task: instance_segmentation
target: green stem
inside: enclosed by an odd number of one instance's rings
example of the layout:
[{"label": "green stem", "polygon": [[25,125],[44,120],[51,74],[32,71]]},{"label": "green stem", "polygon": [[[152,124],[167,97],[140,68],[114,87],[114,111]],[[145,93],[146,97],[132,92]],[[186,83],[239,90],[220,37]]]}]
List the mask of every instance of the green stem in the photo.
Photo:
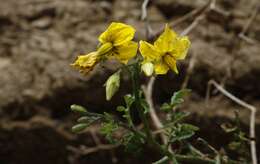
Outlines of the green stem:
[{"label": "green stem", "polygon": [[140,85],[140,66],[138,61],[137,63],[132,64],[130,70],[132,83],[133,89],[133,93],[135,100],[135,108],[138,112],[139,116],[141,120],[144,125],[145,136],[142,136],[146,139],[147,143],[154,147],[160,154],[164,156],[165,157],[160,160],[156,162],[159,163],[166,161],[172,161],[174,164],[178,162],[176,161],[196,164],[215,164],[215,160],[205,158],[201,157],[186,156],[184,155],[174,154],[168,150],[166,146],[161,146],[155,139],[152,134],[151,128],[150,128],[148,120],[144,110],[145,110],[141,102],[142,101],[140,91],[141,90]]},{"label": "green stem", "polygon": [[166,149],[161,146],[154,138],[151,131],[147,118],[144,112],[144,108],[142,107],[140,93],[140,78],[139,80],[140,72],[140,66],[138,62],[134,65],[134,66],[131,72],[132,82],[133,88],[133,92],[135,99],[135,106],[137,111],[138,111],[140,119],[141,119],[144,125],[144,130],[147,138],[147,142],[152,146],[156,148],[162,155],[165,155],[169,157],[169,159],[175,160],[175,159],[172,153],[171,153]]},{"label": "green stem", "polygon": [[144,129],[147,136],[147,139],[151,141],[153,137],[152,138],[152,133],[151,133],[148,121],[144,113],[144,110],[141,104],[140,89],[140,81],[139,77],[140,73],[140,68],[139,63],[135,63],[135,64],[133,68],[131,74],[132,72],[132,80],[133,90],[133,94],[135,98],[135,105],[136,109],[138,112],[139,116],[142,121],[144,125]]},{"label": "green stem", "polygon": [[[131,127],[131,125],[129,128],[128,124],[126,124],[118,119],[114,117],[113,116],[113,120],[120,126],[123,127],[128,130],[133,132],[134,133],[138,135],[145,140],[146,138],[146,136],[141,132],[134,127],[135,126]],[[91,117],[97,117],[102,120],[106,120],[106,117],[102,114],[95,113],[89,112],[87,111],[85,115]]]}]

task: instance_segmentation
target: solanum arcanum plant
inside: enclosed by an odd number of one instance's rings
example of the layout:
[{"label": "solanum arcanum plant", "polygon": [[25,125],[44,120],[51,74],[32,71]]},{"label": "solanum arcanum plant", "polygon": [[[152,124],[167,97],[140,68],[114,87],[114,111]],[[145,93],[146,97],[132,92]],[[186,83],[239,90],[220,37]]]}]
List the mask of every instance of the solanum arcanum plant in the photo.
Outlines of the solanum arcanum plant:
[{"label": "solanum arcanum plant", "polygon": [[[179,73],[177,66],[177,61],[185,59],[190,46],[190,42],[188,36],[180,36],[175,32],[166,24],[164,30],[161,35],[157,38],[153,44],[143,41],[137,42],[133,41],[135,30],[132,26],[121,23],[113,22],[108,27],[98,38],[100,43],[95,51],[89,53],[84,55],[80,55],[72,65],[75,68],[85,76],[98,64],[107,60],[114,59],[121,63],[121,67],[113,74],[108,78],[104,85],[106,89],[106,99],[109,101],[119,89],[120,83],[120,76],[122,72],[127,71],[132,80],[132,93],[124,96],[125,106],[119,105],[115,110],[121,112],[123,119],[119,119],[111,114],[105,112],[104,114],[90,112],[82,106],[76,105],[71,106],[72,111],[79,113],[81,116],[77,121],[76,125],[71,128],[75,132],[81,132],[95,122],[101,122],[102,127],[100,131],[112,143],[125,145],[126,150],[133,152],[141,152],[144,145],[148,145],[152,148],[158,151],[161,156],[160,160],[153,163],[172,163],[176,164],[180,163],[215,164],[219,164],[219,161],[223,163],[235,163],[227,158],[222,158],[219,154],[207,155],[203,154],[189,143],[188,139],[192,137],[199,128],[193,125],[181,122],[188,114],[184,112],[180,112],[175,108],[184,101],[184,96],[191,91],[187,89],[180,90],[174,93],[170,101],[163,104],[161,109],[167,116],[165,121],[163,121],[163,128],[159,130],[167,137],[167,143],[162,143],[155,135],[152,128],[149,123],[149,107],[144,97],[143,91],[140,86],[141,85],[140,76],[144,75],[149,76],[164,75],[170,70],[177,74]],[[135,110],[139,115],[143,128],[139,128],[135,125],[131,110]],[[125,128],[121,138],[114,138],[112,134],[121,128]],[[175,150],[170,149],[172,144],[178,144],[182,146]]]}]

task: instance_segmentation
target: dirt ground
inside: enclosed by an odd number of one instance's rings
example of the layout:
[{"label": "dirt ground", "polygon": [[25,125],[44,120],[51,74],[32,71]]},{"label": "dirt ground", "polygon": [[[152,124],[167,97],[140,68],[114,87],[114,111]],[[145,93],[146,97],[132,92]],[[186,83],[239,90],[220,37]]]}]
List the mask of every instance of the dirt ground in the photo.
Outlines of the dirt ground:
[{"label": "dirt ground", "polygon": [[[147,156],[135,157],[125,153],[121,147],[111,151],[97,152],[80,157],[73,148],[82,145],[95,146],[90,132],[78,135],[72,134],[70,129],[76,117],[69,110],[70,104],[80,104],[87,107],[93,111],[114,111],[115,105],[123,102],[119,96],[129,92],[129,80],[125,77],[119,94],[110,102],[105,101],[103,84],[108,76],[116,69],[115,63],[108,63],[103,67],[97,67],[89,76],[84,77],[69,66],[79,54],[91,51],[98,45],[97,37],[108,25],[112,21],[120,21],[133,25],[137,30],[136,39],[142,39],[145,35],[145,24],[140,20],[142,0],[137,0],[0,0],[0,139],[0,164],[74,164],[97,163],[145,163],[152,163],[151,152],[146,152]],[[225,135],[219,125],[234,118],[234,110],[238,110],[245,130],[248,130],[250,112],[231,101],[217,92],[212,93],[208,108],[205,104],[205,98],[208,80],[213,79],[222,84],[229,91],[236,96],[260,109],[260,13],[256,16],[245,34],[255,42],[249,42],[238,36],[250,19],[258,0],[217,0],[216,6],[222,12],[214,11],[209,12],[189,34],[192,44],[188,59],[178,65],[181,71],[178,76],[170,73],[165,77],[158,77],[155,83],[154,101],[158,107],[163,102],[169,99],[173,92],[181,87],[187,74],[187,68],[191,59],[195,61],[194,67],[190,75],[187,87],[193,90],[192,94],[180,110],[190,111],[193,113],[189,121],[193,122],[201,127],[199,134],[220,150],[226,143]],[[174,21],[193,10],[206,4],[208,0],[152,0],[148,7],[148,18],[154,32],[163,27],[165,23]],[[180,32],[191,24],[194,19],[192,18],[174,27],[175,31]],[[260,112],[256,113],[256,123],[257,143],[260,137]],[[97,128],[92,128],[92,133]]]}]

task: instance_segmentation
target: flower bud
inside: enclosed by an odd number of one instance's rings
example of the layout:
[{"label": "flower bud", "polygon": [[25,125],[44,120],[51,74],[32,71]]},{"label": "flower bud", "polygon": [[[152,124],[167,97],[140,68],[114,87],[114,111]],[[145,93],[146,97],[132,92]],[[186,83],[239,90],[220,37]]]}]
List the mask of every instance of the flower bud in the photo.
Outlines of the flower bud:
[{"label": "flower bud", "polygon": [[82,131],[90,125],[85,123],[81,123],[79,124],[78,124],[72,127],[72,132],[74,133],[78,133]]},{"label": "flower bud", "polygon": [[106,90],[106,100],[109,101],[118,90],[120,86],[120,71],[119,71],[115,73],[108,78],[105,84]]},{"label": "flower bud", "polygon": [[141,68],[143,72],[144,72],[146,76],[151,76],[153,74],[154,70],[154,66],[151,62],[147,62],[143,64],[142,64]]},{"label": "flower bud", "polygon": [[70,105],[72,106],[70,107],[72,111],[82,114],[86,114],[87,112],[87,110],[83,107],[82,106],[73,104],[74,105]]}]

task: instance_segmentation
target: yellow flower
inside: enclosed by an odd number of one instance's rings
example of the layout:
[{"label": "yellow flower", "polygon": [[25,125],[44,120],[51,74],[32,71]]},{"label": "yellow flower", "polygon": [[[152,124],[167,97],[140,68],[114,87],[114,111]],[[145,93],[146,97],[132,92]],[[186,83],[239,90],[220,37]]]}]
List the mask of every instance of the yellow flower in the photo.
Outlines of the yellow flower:
[{"label": "yellow flower", "polygon": [[102,33],[99,37],[100,45],[97,51],[93,52],[90,53],[86,55],[82,55],[78,56],[77,60],[71,65],[80,70],[80,72],[86,74],[94,68],[94,67],[100,60],[108,58],[114,58],[125,64],[132,58],[136,55],[138,47],[137,43],[132,41],[133,38],[135,33],[135,29],[132,27],[128,25],[122,23],[118,23],[112,22],[106,31]]},{"label": "yellow flower", "polygon": [[131,41],[133,38],[135,33],[135,29],[132,27],[128,25],[121,23],[117,23],[113,22],[108,28],[108,29],[99,36],[99,40],[101,44],[101,45],[98,50],[99,54],[106,58],[114,58],[125,64],[127,64],[128,60],[132,58],[136,55],[138,47],[138,43]]},{"label": "yellow flower", "polygon": [[177,60],[181,60],[185,58],[188,50],[190,46],[190,42],[187,36],[181,37],[178,36],[174,31],[169,28],[167,24],[166,23],[165,29],[164,31],[154,43],[153,45],[145,41],[140,41],[140,47],[139,49],[141,53],[144,58],[143,64],[149,63],[153,63],[154,64],[154,68],[155,74],[165,74],[167,73],[169,69],[173,70],[176,74],[178,71],[176,63]]},{"label": "yellow flower", "polygon": [[77,57],[76,61],[72,64],[71,64],[72,66],[80,71],[80,73],[86,74],[91,71],[98,62],[99,62],[100,58],[98,53],[96,52],[92,52],[86,55],[81,55]]}]

